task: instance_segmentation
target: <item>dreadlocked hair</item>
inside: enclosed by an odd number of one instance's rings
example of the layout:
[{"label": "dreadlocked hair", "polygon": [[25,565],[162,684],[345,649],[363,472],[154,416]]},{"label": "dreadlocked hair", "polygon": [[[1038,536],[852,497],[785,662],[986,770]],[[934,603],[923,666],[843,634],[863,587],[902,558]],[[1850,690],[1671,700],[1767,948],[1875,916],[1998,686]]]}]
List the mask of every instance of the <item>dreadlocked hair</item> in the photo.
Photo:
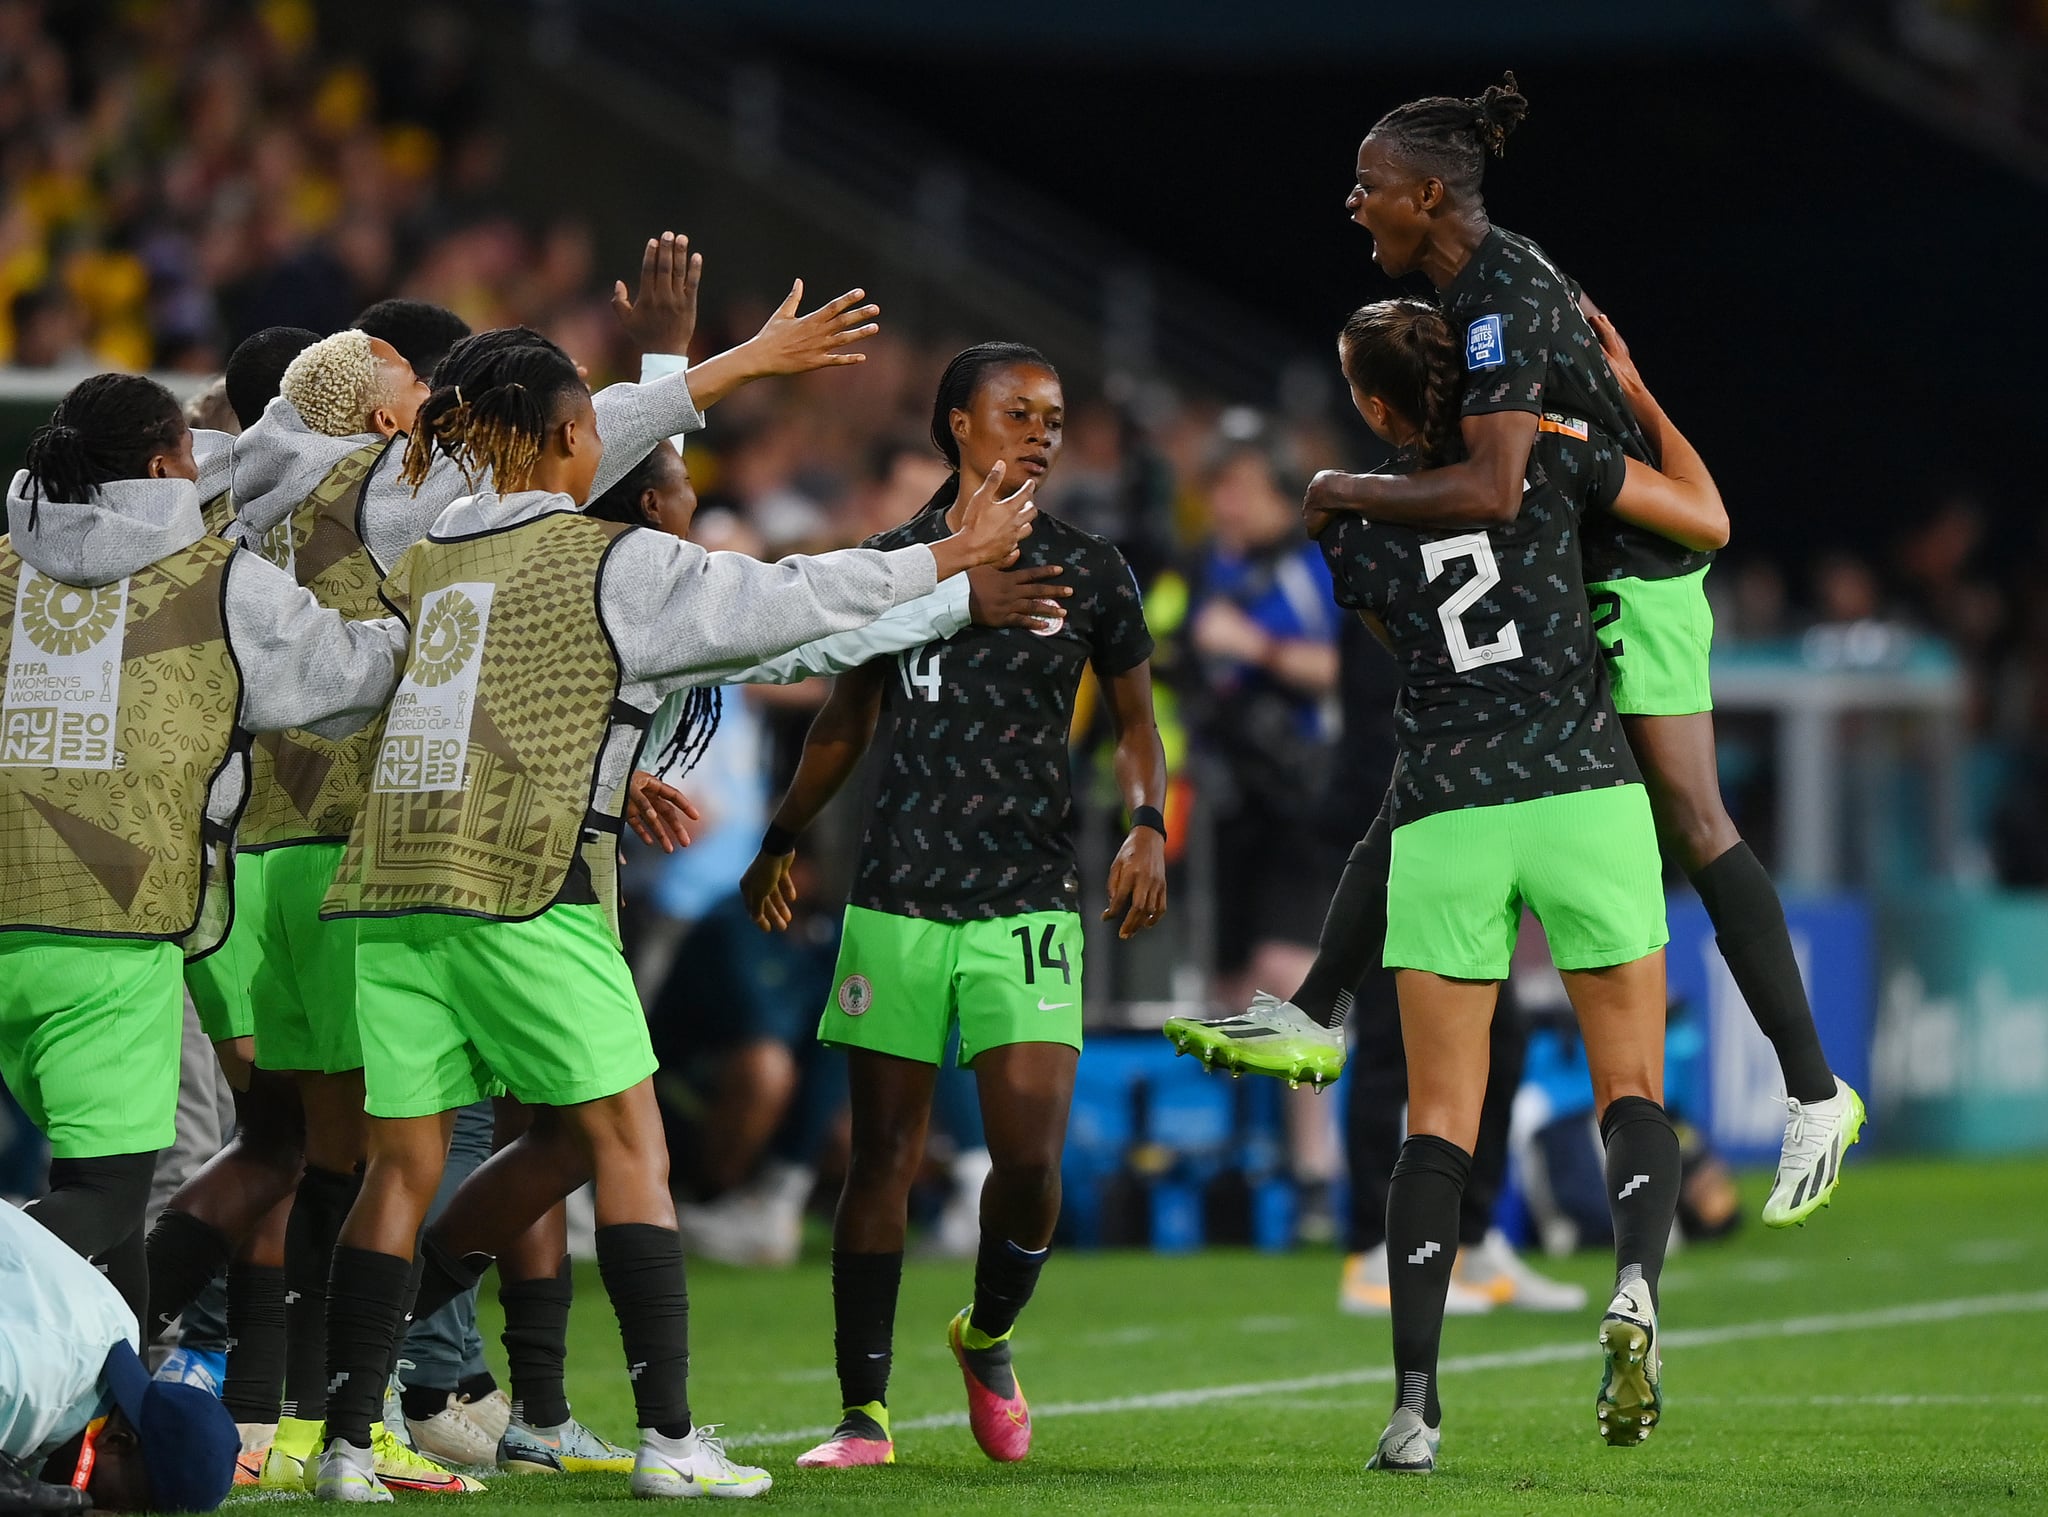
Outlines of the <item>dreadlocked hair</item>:
[{"label": "dreadlocked hair", "polygon": [[1488,155],[1502,157],[1507,138],[1527,114],[1528,106],[1512,71],[1507,71],[1501,84],[1487,87],[1479,97],[1430,97],[1399,106],[1382,116],[1369,135],[1388,141],[1403,160],[1422,173],[1437,178],[1455,195],[1470,196],[1479,191]]},{"label": "dreadlocked hair", "polygon": [[934,445],[956,473],[960,467],[959,447],[951,429],[950,414],[954,409],[971,409],[974,397],[987,377],[998,369],[1014,366],[1038,367],[1058,375],[1050,361],[1035,348],[1015,342],[988,342],[969,347],[953,357],[942,374],[934,404],[930,435]]},{"label": "dreadlocked hair", "polygon": [[471,490],[487,472],[499,494],[508,494],[527,488],[540,458],[557,402],[563,394],[586,390],[575,366],[560,347],[530,328],[514,327],[475,334],[456,343],[435,370],[434,387],[422,405],[405,453],[402,478],[417,491],[429,472],[437,451],[455,460]]},{"label": "dreadlocked hair", "polygon": [[29,477],[30,530],[37,528],[41,498],[84,504],[98,487],[114,480],[144,477],[152,457],[174,450],[187,427],[176,399],[161,384],[142,376],[106,373],[84,378],[59,401],[48,422],[34,432],[27,446],[23,464]]},{"label": "dreadlocked hair", "polygon": [[1460,393],[1462,377],[1456,340],[1442,311],[1430,302],[1408,298],[1379,301],[1357,309],[1347,320],[1340,336],[1340,361],[1346,378],[1360,394],[1375,396],[1419,429],[1417,453],[1425,467],[1455,462],[1463,453],[1460,425]]},{"label": "dreadlocked hair", "polygon": [[656,775],[674,774],[679,778],[687,774],[703,756],[719,728],[722,715],[722,686],[691,686],[685,694],[683,708],[675,729],[649,769]]}]

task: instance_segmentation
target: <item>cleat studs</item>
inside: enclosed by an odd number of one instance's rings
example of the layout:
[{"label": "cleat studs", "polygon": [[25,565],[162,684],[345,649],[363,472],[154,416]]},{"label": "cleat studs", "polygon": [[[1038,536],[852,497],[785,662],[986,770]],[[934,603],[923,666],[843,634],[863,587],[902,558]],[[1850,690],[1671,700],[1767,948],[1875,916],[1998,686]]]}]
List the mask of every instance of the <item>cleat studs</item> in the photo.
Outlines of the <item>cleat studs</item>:
[{"label": "cleat studs", "polygon": [[1297,1079],[1290,1078],[1288,1082],[1288,1086],[1290,1090],[1298,1090],[1300,1087],[1300,1081]]}]

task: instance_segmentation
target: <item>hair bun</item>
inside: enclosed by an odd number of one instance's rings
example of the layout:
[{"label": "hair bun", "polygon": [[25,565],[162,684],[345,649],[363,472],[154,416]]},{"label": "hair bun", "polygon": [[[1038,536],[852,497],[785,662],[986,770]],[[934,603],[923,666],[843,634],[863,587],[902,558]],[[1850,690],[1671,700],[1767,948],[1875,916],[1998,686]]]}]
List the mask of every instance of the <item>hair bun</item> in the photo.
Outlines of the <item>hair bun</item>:
[{"label": "hair bun", "polygon": [[1501,84],[1488,86],[1481,95],[1466,102],[1474,109],[1475,123],[1485,148],[1497,157],[1503,154],[1507,137],[1527,115],[1528,102],[1521,93],[1513,70],[1505,71]]}]

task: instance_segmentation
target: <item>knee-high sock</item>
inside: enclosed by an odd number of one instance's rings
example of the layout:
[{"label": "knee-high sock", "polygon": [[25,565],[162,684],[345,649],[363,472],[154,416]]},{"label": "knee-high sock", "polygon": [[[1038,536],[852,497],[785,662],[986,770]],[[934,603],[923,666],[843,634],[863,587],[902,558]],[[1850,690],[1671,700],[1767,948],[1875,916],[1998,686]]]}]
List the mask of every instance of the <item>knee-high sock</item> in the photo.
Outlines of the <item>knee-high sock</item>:
[{"label": "knee-high sock", "polygon": [[596,1246],[601,1276],[613,1306],[633,1381],[638,1425],[667,1437],[686,1437],[692,1426],[688,1397],[688,1305],[682,1249],[677,1231],[648,1224],[614,1224],[596,1230]]},{"label": "knee-high sock", "polygon": [[1804,1102],[1824,1100],[1835,1094],[1835,1082],[1817,1031],[1778,894],[1766,870],[1745,841],[1738,843],[1691,877],[1717,933],[1716,940],[1731,974],[1757,1022],[1778,1055],[1788,1094]]},{"label": "knee-high sock", "polygon": [[978,1248],[970,1326],[991,1340],[1005,1338],[1034,1292],[1040,1274],[1049,1255],[1049,1247],[1028,1251],[1011,1241],[988,1232],[984,1224]]},{"label": "knee-high sock", "polygon": [[512,1397],[518,1417],[532,1427],[552,1427],[568,1420],[570,1410],[564,1387],[566,1336],[573,1296],[570,1261],[565,1255],[554,1276],[513,1282],[500,1281],[498,1293],[505,1321],[502,1337],[509,1367]]},{"label": "knee-high sock", "polygon": [[1431,1428],[1442,1421],[1435,1380],[1447,1290],[1457,1249],[1461,1194],[1471,1171],[1472,1157],[1455,1145],[1432,1135],[1417,1135],[1405,1141],[1390,1184],[1387,1227],[1394,1364],[1397,1374],[1397,1404],[1417,1412]]},{"label": "knee-high sock", "polygon": [[222,1401],[238,1423],[272,1423],[279,1419],[285,1372],[285,1271],[278,1267],[258,1266],[237,1261],[229,1266],[227,1281],[229,1343]]},{"label": "knee-high sock", "polygon": [[832,1277],[835,1326],[835,1357],[843,1407],[856,1407],[885,1402],[893,1354],[893,1329],[904,1255],[900,1252],[865,1254],[833,1250]]},{"label": "knee-high sock", "polygon": [[1659,1280],[1680,1191],[1682,1164],[1678,1139],[1664,1107],[1641,1096],[1616,1098],[1602,1115],[1600,1125],[1606,1148],[1606,1175],[1615,1239],[1618,1284],[1635,1272],[1648,1284],[1653,1304],[1657,1304]]},{"label": "knee-high sock", "polygon": [[157,1155],[153,1152],[51,1160],[48,1193],[27,1207],[39,1223],[79,1254],[98,1263],[135,1314],[139,1325],[146,1323],[148,1308],[148,1272],[142,1232]]},{"label": "knee-high sock", "polygon": [[230,1264],[234,1244],[222,1231],[184,1212],[167,1207],[147,1234],[145,1249],[149,1286],[149,1318],[143,1323],[145,1339],[153,1341],[196,1299],[205,1286]]},{"label": "knee-high sock", "polygon": [[1387,882],[1391,856],[1391,829],[1383,813],[1360,843],[1354,847],[1329,904],[1319,940],[1316,960],[1291,1000],[1325,1028],[1341,1026],[1351,1006],[1355,990],[1368,973],[1379,965],[1385,943]]},{"label": "knee-high sock", "polygon": [[285,1232],[285,1369],[282,1415],[318,1421],[326,1415],[328,1374],[327,1357],[329,1332],[327,1291],[341,1228],[360,1188],[360,1176],[342,1174],[308,1165],[301,1179]]},{"label": "knee-high sock", "polygon": [[380,1418],[393,1343],[397,1342],[412,1261],[361,1249],[336,1247],[326,1293],[326,1362],[330,1375],[324,1386],[326,1438],[340,1437],[359,1448],[370,1447],[372,1425]]}]

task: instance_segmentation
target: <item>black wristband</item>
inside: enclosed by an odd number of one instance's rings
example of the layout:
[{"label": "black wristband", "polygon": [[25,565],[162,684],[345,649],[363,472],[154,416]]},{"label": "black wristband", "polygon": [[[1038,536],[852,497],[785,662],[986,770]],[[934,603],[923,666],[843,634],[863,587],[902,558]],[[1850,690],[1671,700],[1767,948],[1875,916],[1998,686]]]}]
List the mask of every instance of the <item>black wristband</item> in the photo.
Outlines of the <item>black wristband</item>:
[{"label": "black wristband", "polygon": [[799,833],[771,821],[766,830],[760,848],[763,854],[777,856],[793,853],[800,838]]},{"label": "black wristband", "polygon": [[1131,825],[1133,829],[1140,827],[1148,827],[1158,832],[1164,840],[1167,835],[1165,820],[1158,808],[1150,806],[1140,806],[1131,813]]}]

